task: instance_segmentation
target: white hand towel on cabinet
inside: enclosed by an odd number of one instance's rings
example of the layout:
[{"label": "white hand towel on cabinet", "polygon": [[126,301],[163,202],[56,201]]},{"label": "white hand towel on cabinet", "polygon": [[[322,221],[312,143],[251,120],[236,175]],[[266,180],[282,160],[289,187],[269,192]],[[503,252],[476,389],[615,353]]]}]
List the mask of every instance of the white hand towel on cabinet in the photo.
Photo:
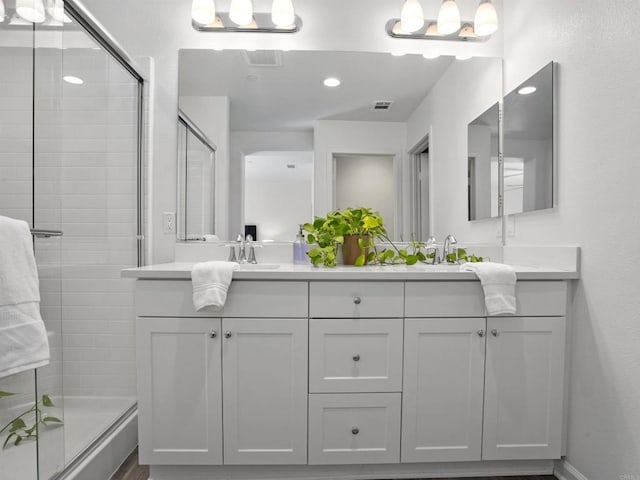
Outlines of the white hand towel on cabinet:
[{"label": "white hand towel on cabinet", "polygon": [[515,294],[516,276],[515,272],[511,266],[503,264],[488,262],[481,262],[477,263],[465,263],[461,265],[461,271],[473,271],[481,282],[485,296],[485,303],[488,315],[492,316],[499,315],[514,315],[516,312],[516,299]]},{"label": "white hand towel on cabinet", "polygon": [[199,311],[205,308],[216,311],[221,310],[224,306],[226,301],[228,289],[232,281],[233,271],[238,268],[238,264],[233,262],[215,261],[197,263],[194,267],[191,274],[193,290],[193,301],[195,309]]},{"label": "white hand towel on cabinet", "polygon": [[28,224],[22,221],[0,216],[0,378],[27,370],[44,366],[49,363],[49,345],[46,329],[41,317],[39,307],[40,298],[38,274],[33,249],[33,241]]}]

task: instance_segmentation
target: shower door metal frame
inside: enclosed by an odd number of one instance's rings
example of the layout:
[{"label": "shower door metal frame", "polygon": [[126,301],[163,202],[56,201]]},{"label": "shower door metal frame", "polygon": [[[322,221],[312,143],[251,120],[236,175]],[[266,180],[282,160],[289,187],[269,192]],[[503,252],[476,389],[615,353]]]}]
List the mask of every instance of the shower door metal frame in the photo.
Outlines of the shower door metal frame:
[{"label": "shower door metal frame", "polygon": [[77,0],[64,0],[64,11],[72,18],[138,82],[137,104],[138,108],[137,130],[137,223],[136,233],[137,247],[137,267],[143,266],[146,262],[145,241],[145,171],[144,126],[145,114],[144,110],[145,104],[144,100],[146,81],[145,77],[140,74],[135,62],[87,9]]}]

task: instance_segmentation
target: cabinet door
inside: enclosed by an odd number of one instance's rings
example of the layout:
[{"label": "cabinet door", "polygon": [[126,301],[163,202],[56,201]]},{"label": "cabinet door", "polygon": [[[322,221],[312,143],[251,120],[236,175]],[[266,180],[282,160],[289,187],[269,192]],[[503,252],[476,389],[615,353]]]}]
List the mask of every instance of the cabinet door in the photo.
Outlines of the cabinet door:
[{"label": "cabinet door", "polygon": [[405,319],[405,338],[402,425],[402,462],[468,461],[481,459],[483,393],[486,319],[482,318],[449,318],[445,319]]},{"label": "cabinet door", "polygon": [[564,317],[522,317],[518,318],[492,318],[488,320],[483,447],[483,460],[532,459],[545,459],[560,458],[561,452],[562,417],[566,321]]},{"label": "cabinet door", "polygon": [[224,412],[224,463],[232,465],[247,464],[307,464],[307,395],[308,321],[304,319],[225,319],[223,321],[223,390]]},{"label": "cabinet door", "polygon": [[137,366],[140,464],[201,464],[216,465],[222,463],[222,438],[221,359],[220,319],[190,318],[137,318]]}]

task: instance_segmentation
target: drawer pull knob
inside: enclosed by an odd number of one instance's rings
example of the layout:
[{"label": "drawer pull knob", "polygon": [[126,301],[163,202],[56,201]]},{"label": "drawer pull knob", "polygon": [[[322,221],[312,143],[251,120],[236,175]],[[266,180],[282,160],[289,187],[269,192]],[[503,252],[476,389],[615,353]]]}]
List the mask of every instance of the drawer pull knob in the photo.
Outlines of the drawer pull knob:
[{"label": "drawer pull knob", "polygon": [[482,338],[485,336],[485,331],[483,330],[478,330],[477,333],[478,336]]},{"label": "drawer pull knob", "polygon": [[491,332],[494,337],[498,337],[500,335],[500,331],[496,329],[492,329],[492,331]]},{"label": "drawer pull knob", "polygon": [[358,362],[360,359],[361,358],[359,354],[357,353],[352,357],[354,362]]},{"label": "drawer pull knob", "polygon": [[353,426],[351,430],[351,433],[354,435],[358,435],[359,433],[359,428],[357,426]]},{"label": "drawer pull knob", "polygon": [[212,330],[209,334],[209,335],[211,339],[215,339],[217,336],[217,332],[214,330]]},{"label": "drawer pull knob", "polygon": [[225,331],[224,335],[227,339],[231,337],[232,335],[233,334],[229,331]]},{"label": "drawer pull knob", "polygon": [[358,305],[361,304],[362,301],[360,297],[354,297],[354,304]]}]

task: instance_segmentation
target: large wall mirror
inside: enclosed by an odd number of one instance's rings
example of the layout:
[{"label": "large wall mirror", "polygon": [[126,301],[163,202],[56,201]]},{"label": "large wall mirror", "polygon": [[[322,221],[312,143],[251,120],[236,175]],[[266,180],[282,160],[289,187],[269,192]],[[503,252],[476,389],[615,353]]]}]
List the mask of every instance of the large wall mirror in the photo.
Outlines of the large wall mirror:
[{"label": "large wall mirror", "polygon": [[[365,205],[382,212],[391,235],[396,240],[413,238],[407,218],[421,208],[426,219],[429,205],[414,206],[415,198],[429,199],[429,191],[414,196],[409,186],[411,171],[407,140],[408,122],[418,107],[456,61],[451,56],[428,60],[419,55],[394,56],[384,53],[301,51],[181,50],[179,54],[179,106],[216,145],[216,201],[213,232],[223,240],[234,239],[248,225],[255,225],[258,240],[289,241],[294,239],[299,225],[334,208]],[[499,59],[473,59],[475,72],[487,65],[487,71],[496,72],[494,85],[499,85],[502,73],[496,71]],[[470,117],[464,112],[456,112],[454,118],[464,133]],[[340,87],[327,87],[322,82],[328,77],[339,77]],[[228,218],[228,229],[219,224],[221,210]],[[180,206],[178,216],[189,216],[187,203]],[[429,133],[430,124],[420,124],[420,132]],[[450,147],[449,142],[442,141],[439,152]],[[460,75],[460,81],[466,82],[468,77]],[[222,177],[228,183],[220,185]],[[438,210],[437,215],[449,214]]]},{"label": "large wall mirror", "polygon": [[508,215],[537,210],[553,208],[554,199],[554,63],[551,62],[507,95],[504,100],[504,214]]}]

